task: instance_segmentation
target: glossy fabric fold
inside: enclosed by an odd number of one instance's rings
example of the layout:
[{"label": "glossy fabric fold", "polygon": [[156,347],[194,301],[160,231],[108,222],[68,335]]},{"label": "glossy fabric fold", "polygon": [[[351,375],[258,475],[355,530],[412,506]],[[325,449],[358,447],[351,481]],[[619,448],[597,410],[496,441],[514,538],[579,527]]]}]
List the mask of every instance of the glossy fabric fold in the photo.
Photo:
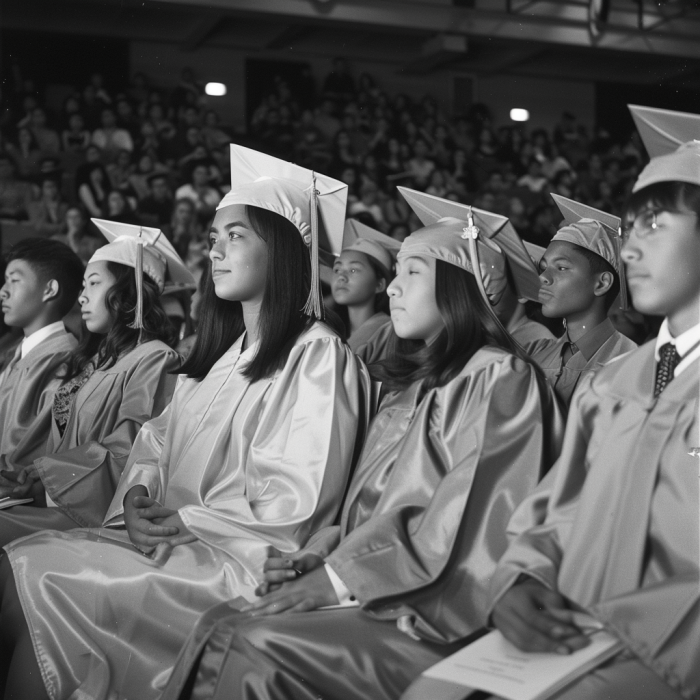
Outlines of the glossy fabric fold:
[{"label": "glossy fabric fold", "polygon": [[[425,668],[452,651],[485,624],[489,579],[506,545],[505,528],[514,509],[557,457],[563,425],[553,393],[530,365],[496,348],[479,349],[456,378],[443,387],[426,390],[420,381],[401,392],[387,394],[374,420],[343,507],[341,525],[319,531],[306,549],[321,554],[363,606],[359,609],[290,614],[250,620],[222,606],[203,617],[184,648],[163,700],[174,700],[191,672],[203,674],[204,686],[196,685],[193,697],[303,700],[312,699],[395,698]],[[407,621],[411,636],[399,630],[398,620]]]},{"label": "glossy fabric fold", "polygon": [[241,374],[256,347],[240,353],[240,340],[217,362],[202,383],[181,377],[169,408],[141,429],[107,517],[114,527],[121,522],[123,496],[132,485],[142,484],[167,507],[177,510],[198,541],[158,552],[155,558],[146,557],[130,545],[126,532],[115,527],[38,535],[15,542],[7,549],[47,690],[52,698],[89,698],[96,700],[119,698],[157,698],[171,671],[178,652],[199,615],[214,604],[240,596],[250,599],[262,572],[268,542],[287,552],[301,548],[311,533],[335,520],[347,479],[368,419],[368,378],[362,365],[334,334],[318,323],[296,342],[284,367],[270,378],[251,384]]},{"label": "glossy fabric fold", "polygon": [[34,461],[45,489],[58,508],[17,507],[0,511],[0,547],[19,537],[48,529],[68,530],[78,527],[99,527],[111,502],[134,441],[142,425],[162,412],[171,399],[177,377],[169,372],[176,371],[180,362],[178,354],[160,341],[148,341],[120,358],[110,369],[95,371],[74,397],[74,403],[62,437],[53,418],[46,456]]},{"label": "glossy fabric fold", "polygon": [[492,601],[497,600],[523,572],[560,592],[610,627],[634,654],[683,697],[700,698],[700,621],[698,461],[692,450],[699,445],[700,362],[696,362],[668,385],[658,399],[653,399],[654,346],[654,341],[598,372],[587,391],[579,391],[574,399],[561,458],[556,466],[544,522],[517,536],[499,565],[492,584]]},{"label": "glossy fabric fold", "polygon": [[55,392],[62,382],[57,373],[77,346],[76,338],[67,331],[52,334],[15,363],[11,362],[3,373],[0,385],[0,460],[5,465],[1,468],[18,471],[46,453],[51,427],[51,403]]},{"label": "glossy fabric fold", "polygon": [[368,365],[385,358],[387,341],[393,327],[390,318],[387,314],[380,312],[375,314],[364,323],[347,341],[354,353]]}]

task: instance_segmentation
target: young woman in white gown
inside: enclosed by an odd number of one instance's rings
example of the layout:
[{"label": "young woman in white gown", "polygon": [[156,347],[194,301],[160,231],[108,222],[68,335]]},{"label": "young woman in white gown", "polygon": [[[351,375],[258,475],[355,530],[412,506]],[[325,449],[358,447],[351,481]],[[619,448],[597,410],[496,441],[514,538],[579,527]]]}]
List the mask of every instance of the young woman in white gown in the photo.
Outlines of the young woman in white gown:
[{"label": "young woman in white gown", "polygon": [[197,618],[214,604],[239,597],[252,601],[269,545],[288,552],[298,550],[315,531],[335,521],[353,462],[361,445],[368,417],[368,379],[363,365],[333,331],[313,318],[320,315],[307,245],[317,246],[320,231],[331,237],[342,232],[346,188],[342,184],[247,149],[232,147],[232,190],[221,203],[210,231],[212,270],[201,312],[199,336],[168,409],[141,429],[102,528],[64,533],[46,532],[20,540],[7,547],[0,571],[3,598],[0,625],[0,686],[9,698],[156,699],[169,676],[178,652]]}]

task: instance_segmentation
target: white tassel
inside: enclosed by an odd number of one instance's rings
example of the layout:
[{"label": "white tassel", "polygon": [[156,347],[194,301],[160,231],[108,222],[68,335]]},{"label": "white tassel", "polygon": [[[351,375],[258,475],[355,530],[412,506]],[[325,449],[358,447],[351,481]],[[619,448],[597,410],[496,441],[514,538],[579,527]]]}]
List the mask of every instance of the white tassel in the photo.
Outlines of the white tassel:
[{"label": "white tassel", "polygon": [[316,177],[314,172],[310,202],[311,212],[310,211],[311,225],[311,249],[310,253],[311,261],[311,283],[309,295],[305,306],[303,310],[306,315],[313,316],[319,320],[324,320],[324,310],[321,298],[319,256],[318,213],[318,198],[319,192],[316,187]]}]

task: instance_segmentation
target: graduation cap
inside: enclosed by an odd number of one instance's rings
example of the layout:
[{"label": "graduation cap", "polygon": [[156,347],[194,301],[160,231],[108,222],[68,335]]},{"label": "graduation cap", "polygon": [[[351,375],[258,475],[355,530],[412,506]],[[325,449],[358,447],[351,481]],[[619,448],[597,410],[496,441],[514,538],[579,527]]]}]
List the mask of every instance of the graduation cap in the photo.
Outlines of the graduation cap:
[{"label": "graduation cap", "polygon": [[401,247],[400,242],[354,219],[349,219],[345,222],[342,246],[342,251],[355,251],[360,252],[370,257],[381,266],[387,279],[391,278],[397,255]]},{"label": "graduation cap", "polygon": [[397,187],[425,227],[406,237],[399,254],[399,259],[411,255],[427,255],[458,266],[474,274],[480,287],[488,298],[498,300],[507,284],[506,259],[510,269],[518,297],[537,301],[540,284],[538,272],[523,243],[507,217],[403,187]]},{"label": "graduation cap", "polygon": [[259,207],[279,214],[295,225],[310,251],[312,264],[312,278],[311,291],[304,312],[322,320],[323,314],[319,284],[319,247],[338,255],[341,251],[348,187],[345,183],[296,165],[244,147],[232,144],[230,148],[231,162],[231,189],[221,201],[217,210],[237,203]]},{"label": "graduation cap", "polygon": [[523,244],[535,266],[539,271],[539,264],[544,255],[546,251],[544,247],[528,241],[523,239]]},{"label": "graduation cap", "polygon": [[584,248],[600,256],[613,267],[620,280],[620,302],[623,309],[628,309],[628,299],[624,265],[621,259],[622,242],[621,227],[621,218],[575,201],[557,194],[551,193],[553,198],[564,218],[566,224],[553,236],[552,241],[565,241]]},{"label": "graduation cap", "polygon": [[147,275],[155,284],[161,294],[179,289],[191,289],[197,287],[194,278],[172,245],[159,229],[93,218],[92,220],[109,243],[98,249],[91,258],[90,262],[105,261],[126,265],[135,269],[137,292],[137,303],[133,328],[143,328],[143,274]]},{"label": "graduation cap", "polygon": [[700,128],[700,115],[633,105],[628,105],[646,149],[652,159],[641,172],[633,188],[634,193],[648,186],[660,182],[677,181],[700,185]]}]

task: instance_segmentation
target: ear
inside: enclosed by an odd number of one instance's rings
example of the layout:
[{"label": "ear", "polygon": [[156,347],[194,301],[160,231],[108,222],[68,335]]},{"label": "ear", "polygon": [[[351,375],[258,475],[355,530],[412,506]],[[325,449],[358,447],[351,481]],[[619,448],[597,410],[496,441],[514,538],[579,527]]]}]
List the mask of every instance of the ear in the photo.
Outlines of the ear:
[{"label": "ear", "polygon": [[45,286],[42,298],[42,302],[46,302],[54,300],[58,297],[60,289],[59,284],[56,279],[51,279]]},{"label": "ear", "polygon": [[378,294],[386,291],[387,287],[387,283],[386,279],[382,277],[377,283],[375,290],[375,294]]},{"label": "ear", "polygon": [[611,272],[605,271],[597,275],[597,277],[594,289],[594,294],[599,297],[604,296],[612,287],[614,283],[614,276]]}]

